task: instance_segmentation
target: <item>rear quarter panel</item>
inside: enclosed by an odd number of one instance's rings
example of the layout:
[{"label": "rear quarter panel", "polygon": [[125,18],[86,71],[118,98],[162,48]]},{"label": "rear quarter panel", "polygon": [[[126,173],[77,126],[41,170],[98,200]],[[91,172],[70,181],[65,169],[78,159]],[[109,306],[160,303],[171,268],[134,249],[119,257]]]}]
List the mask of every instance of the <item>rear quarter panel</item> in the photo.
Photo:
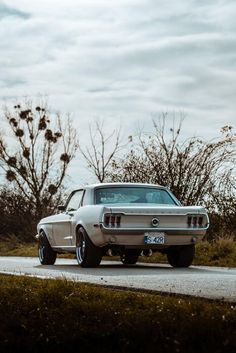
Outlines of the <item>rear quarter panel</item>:
[{"label": "rear quarter panel", "polygon": [[73,227],[73,239],[72,241],[74,245],[76,242],[76,233],[77,229],[81,226],[85,229],[89,237],[94,244],[98,246],[101,246],[105,244],[104,237],[103,233],[101,232],[100,225],[104,211],[109,211],[109,209],[108,209],[102,205],[89,205],[81,207],[77,212],[76,211]]}]

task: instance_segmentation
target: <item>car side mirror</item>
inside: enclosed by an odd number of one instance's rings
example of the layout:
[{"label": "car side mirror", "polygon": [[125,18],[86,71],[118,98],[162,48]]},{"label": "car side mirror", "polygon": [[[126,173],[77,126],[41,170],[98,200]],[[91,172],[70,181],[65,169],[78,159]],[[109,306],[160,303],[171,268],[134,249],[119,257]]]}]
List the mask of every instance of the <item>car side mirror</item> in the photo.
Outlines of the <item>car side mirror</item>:
[{"label": "car side mirror", "polygon": [[59,211],[65,211],[66,210],[66,206],[64,205],[59,205],[58,208]]}]

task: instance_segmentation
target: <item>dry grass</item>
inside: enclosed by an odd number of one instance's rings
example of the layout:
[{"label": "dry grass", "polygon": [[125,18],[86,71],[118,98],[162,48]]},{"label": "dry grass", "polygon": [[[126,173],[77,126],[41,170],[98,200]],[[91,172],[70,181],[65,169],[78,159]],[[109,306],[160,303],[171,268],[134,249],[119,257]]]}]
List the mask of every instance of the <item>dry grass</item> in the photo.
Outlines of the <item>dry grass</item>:
[{"label": "dry grass", "polygon": [[195,257],[194,264],[199,265],[219,266],[228,267],[236,267],[236,242],[231,238],[221,238],[214,242],[210,243],[206,241],[199,243],[196,249],[196,253]]},{"label": "dry grass", "polygon": [[193,298],[184,298],[173,296],[163,296],[151,294],[116,290],[85,284],[69,282],[62,280],[43,280],[31,278],[0,275],[0,330],[0,352],[18,352],[21,348],[24,353],[31,352],[72,352],[79,351],[106,353],[133,353],[153,352],[202,353],[224,353],[236,351],[236,305]]},{"label": "dry grass", "polygon": [[3,256],[27,256],[32,257],[37,256],[37,244],[36,242],[28,243],[19,242],[18,238],[13,235],[11,235],[7,237],[4,236],[2,241],[0,235],[0,255]]},{"label": "dry grass", "polygon": [[[10,237],[4,239],[4,241],[0,241],[0,256],[12,256],[33,257],[37,257],[38,255],[38,245],[36,241],[31,243],[27,243],[19,242],[19,240],[14,236],[8,236]],[[72,254],[61,254],[57,256],[60,257],[69,258],[73,258],[76,257]]]}]

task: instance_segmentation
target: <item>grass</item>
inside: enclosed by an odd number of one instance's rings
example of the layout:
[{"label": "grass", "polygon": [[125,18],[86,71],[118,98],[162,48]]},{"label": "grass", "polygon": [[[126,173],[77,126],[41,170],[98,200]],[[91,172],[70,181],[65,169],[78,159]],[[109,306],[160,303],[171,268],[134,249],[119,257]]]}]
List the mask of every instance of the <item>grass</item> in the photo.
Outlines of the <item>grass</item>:
[{"label": "grass", "polygon": [[[27,243],[21,242],[13,235],[3,239],[2,241],[0,237],[0,256],[12,256],[33,257],[37,257],[38,255],[38,246],[37,242]],[[58,257],[74,258],[76,256],[69,254],[60,254],[62,255],[58,255]]]},{"label": "grass", "polygon": [[0,352],[15,352],[21,349],[24,353],[29,352],[65,352],[84,351],[104,353],[142,352],[164,352],[207,353],[236,352],[236,304],[192,298],[191,299],[172,296],[165,296],[136,292],[109,289],[96,286],[59,280],[43,280],[34,278],[0,275]]},{"label": "grass", "polygon": [[1,241],[0,244],[0,255],[3,256],[23,256],[32,257],[37,256],[37,244],[35,243],[22,243],[12,240],[13,241],[8,240],[6,241]]},{"label": "grass", "polygon": [[[205,241],[201,242],[196,245],[196,251],[195,258],[193,264],[196,265],[214,266],[231,267],[236,267],[236,242],[229,238],[223,239],[223,238],[211,243]],[[0,242],[0,256],[27,256],[32,257],[37,256],[37,243],[20,243],[16,237],[12,236]],[[159,253],[155,253],[150,257],[139,257],[139,261],[143,262],[158,263],[167,263],[166,255],[163,255]],[[76,256],[69,254],[63,254],[58,257],[64,257],[73,258]],[[115,259],[111,257],[109,260]]]},{"label": "grass", "polygon": [[227,239],[221,238],[216,241],[212,244],[206,241],[199,243],[196,249],[196,253],[195,257],[194,264],[199,265],[219,266],[228,267],[236,267],[236,242],[231,239]]}]

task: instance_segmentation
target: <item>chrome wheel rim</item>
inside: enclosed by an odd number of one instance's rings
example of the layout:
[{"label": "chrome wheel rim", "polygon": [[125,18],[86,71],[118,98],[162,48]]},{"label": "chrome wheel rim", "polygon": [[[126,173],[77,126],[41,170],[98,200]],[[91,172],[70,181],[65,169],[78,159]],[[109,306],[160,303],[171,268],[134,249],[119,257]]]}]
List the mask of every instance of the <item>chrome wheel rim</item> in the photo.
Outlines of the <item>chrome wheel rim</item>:
[{"label": "chrome wheel rim", "polygon": [[42,243],[41,241],[40,241],[38,249],[38,254],[40,262],[42,262],[44,258],[45,248],[45,247]]},{"label": "chrome wheel rim", "polygon": [[78,239],[77,245],[76,248],[76,252],[78,263],[81,264],[83,262],[85,254],[85,248],[86,248],[84,236],[80,233]]}]

